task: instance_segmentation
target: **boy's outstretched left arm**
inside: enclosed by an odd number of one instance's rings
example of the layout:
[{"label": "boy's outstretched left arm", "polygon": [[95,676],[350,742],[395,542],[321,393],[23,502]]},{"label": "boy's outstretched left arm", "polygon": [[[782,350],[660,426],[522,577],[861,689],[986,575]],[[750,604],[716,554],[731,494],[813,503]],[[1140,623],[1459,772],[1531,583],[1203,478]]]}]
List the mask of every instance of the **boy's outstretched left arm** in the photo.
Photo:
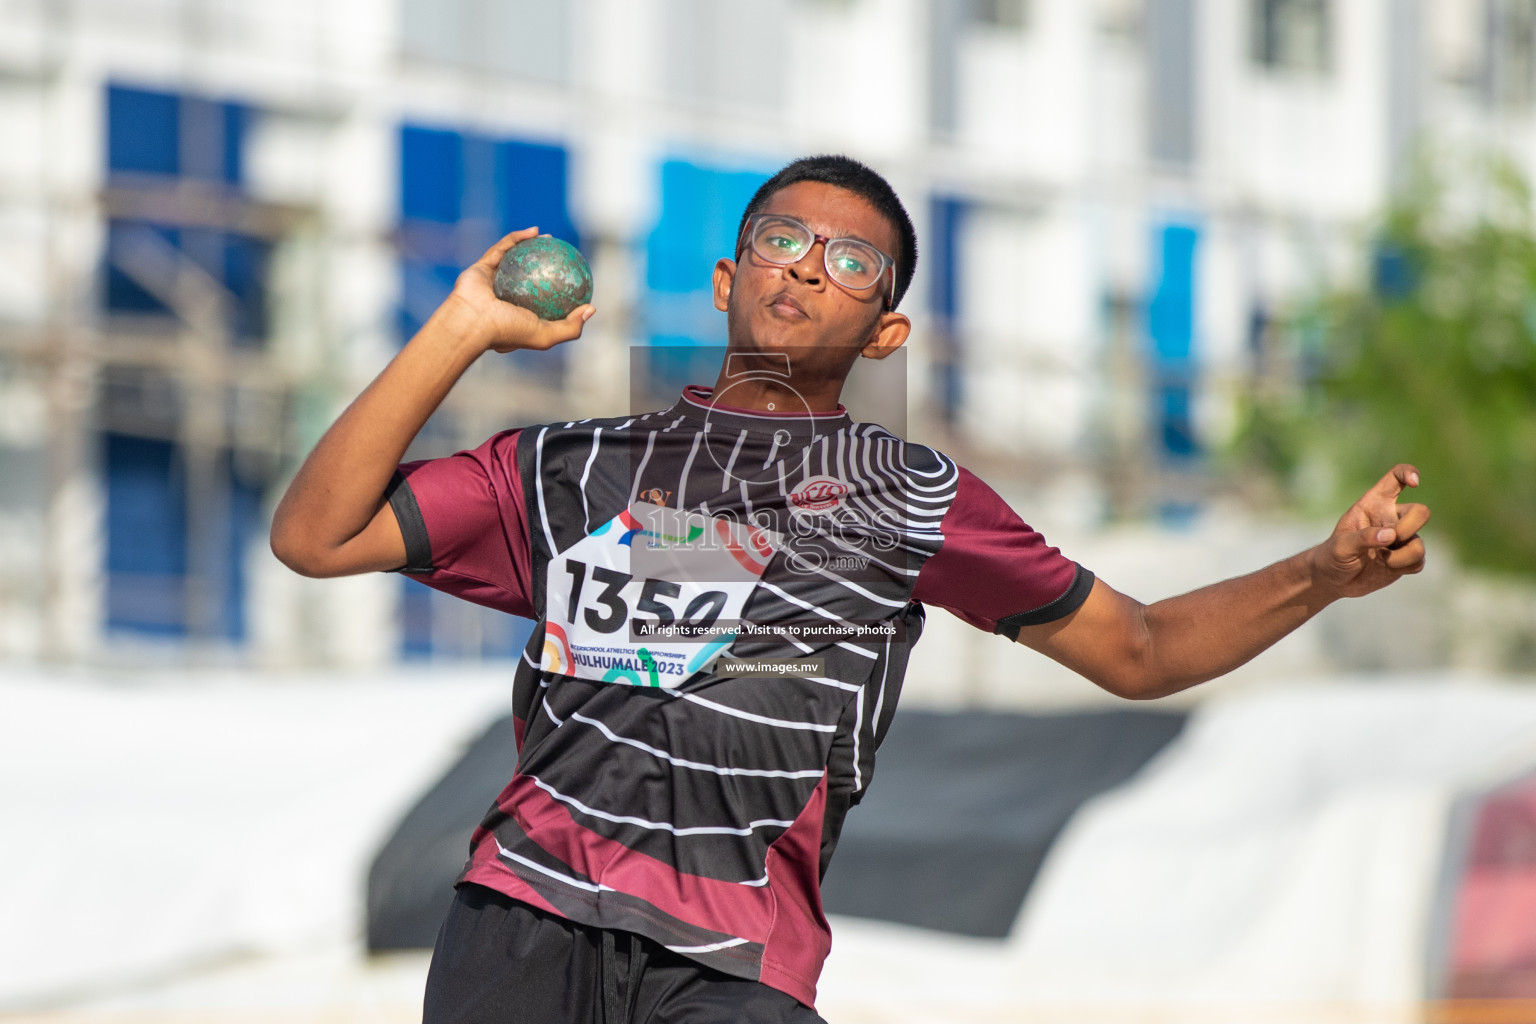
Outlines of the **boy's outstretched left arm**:
[{"label": "boy's outstretched left arm", "polygon": [[1017,640],[1053,658],[1116,695],[1135,700],[1166,696],[1223,674],[1250,660],[1338,598],[1363,596],[1423,569],[1426,550],[1418,532],[1431,515],[1426,505],[1397,502],[1404,487],[1418,487],[1418,472],[1412,465],[1398,464],[1343,515],[1329,538],[1317,546],[1253,573],[1146,606],[1097,580],[1081,608],[1056,622],[1022,628]]}]

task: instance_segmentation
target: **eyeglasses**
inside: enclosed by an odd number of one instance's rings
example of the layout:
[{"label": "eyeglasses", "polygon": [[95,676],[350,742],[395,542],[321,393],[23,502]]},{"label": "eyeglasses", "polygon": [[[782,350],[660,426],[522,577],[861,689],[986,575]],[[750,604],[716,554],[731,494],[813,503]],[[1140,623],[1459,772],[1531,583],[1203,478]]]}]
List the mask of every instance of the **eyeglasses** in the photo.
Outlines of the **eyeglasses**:
[{"label": "eyeglasses", "polygon": [[866,242],[850,237],[830,238],[816,233],[801,221],[784,215],[759,213],[749,217],[737,245],[737,255],[748,243],[759,258],[776,265],[789,265],[799,262],[818,241],[824,244],[823,261],[828,276],[840,286],[855,291],[867,290],[880,282],[888,267],[891,272],[891,287],[886,296],[886,310],[894,307],[895,261],[888,255]]}]

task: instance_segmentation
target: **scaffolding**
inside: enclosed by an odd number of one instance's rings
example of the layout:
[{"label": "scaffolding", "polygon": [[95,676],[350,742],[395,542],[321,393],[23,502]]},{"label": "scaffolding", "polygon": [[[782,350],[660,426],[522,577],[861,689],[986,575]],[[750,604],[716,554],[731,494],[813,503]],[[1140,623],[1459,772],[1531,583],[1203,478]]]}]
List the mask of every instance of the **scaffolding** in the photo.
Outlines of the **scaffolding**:
[{"label": "scaffolding", "polygon": [[[378,663],[396,656],[399,586],[384,577],[324,592],[276,573],[265,547],[265,523],[286,479],[344,403],[357,393],[398,344],[392,296],[379,286],[414,244],[385,215],[370,222],[339,214],[322,190],[292,201],[266,200],[220,177],[220,148],[227,149],[219,103],[188,92],[177,108],[178,158],[190,174],[139,173],[90,159],[110,130],[101,112],[116,71],[81,57],[88,38],[79,26],[91,5],[10,4],[16,32],[0,56],[0,127],[25,159],[0,162],[0,219],[35,228],[0,249],[0,267],[35,287],[0,291],[0,654],[58,661],[158,659],[287,665]],[[475,366],[429,425],[416,451],[434,455],[473,445],[507,424],[559,417],[594,383],[500,359]],[[108,563],[108,543],[128,552],[153,540],[108,532],[106,446],[144,442],[170,452],[184,550],[166,555],[178,572],[146,572]],[[480,657],[487,627],[485,610],[450,600],[434,603],[430,626],[434,650],[448,656]],[[357,128],[333,90],[277,97],[269,110],[317,129],[319,147]],[[237,294],[221,267],[230,238],[260,253],[257,295]],[[179,48],[196,49],[207,4],[183,3]],[[254,535],[235,537],[233,500],[257,500]],[[230,634],[235,602],[262,603],[243,618],[268,624]],[[343,296],[367,276],[372,300],[354,309]],[[268,580],[245,580],[248,600],[231,587],[231,575],[256,572]],[[367,590],[368,626],[355,629],[360,592]],[[153,628],[114,634],[111,626],[125,618]],[[615,250],[597,240],[596,262]],[[126,288],[136,301],[113,301]]]}]

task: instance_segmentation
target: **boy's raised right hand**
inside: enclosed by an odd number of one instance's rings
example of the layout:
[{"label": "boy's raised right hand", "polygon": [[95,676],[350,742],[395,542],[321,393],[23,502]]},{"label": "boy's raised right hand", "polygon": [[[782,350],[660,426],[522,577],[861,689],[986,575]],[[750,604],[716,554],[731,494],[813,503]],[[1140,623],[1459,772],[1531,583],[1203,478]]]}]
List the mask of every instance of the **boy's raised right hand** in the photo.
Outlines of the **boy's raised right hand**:
[{"label": "boy's raised right hand", "polygon": [[539,235],[536,226],[509,233],[497,242],[478,260],[459,275],[453,290],[434,316],[446,317],[446,327],[467,340],[472,340],[478,349],[505,353],[522,349],[544,350],[577,338],[596,308],[589,303],[578,306],[562,320],[549,321],[541,319],[529,310],[496,298],[493,287],[496,272],[504,254],[517,243]]}]

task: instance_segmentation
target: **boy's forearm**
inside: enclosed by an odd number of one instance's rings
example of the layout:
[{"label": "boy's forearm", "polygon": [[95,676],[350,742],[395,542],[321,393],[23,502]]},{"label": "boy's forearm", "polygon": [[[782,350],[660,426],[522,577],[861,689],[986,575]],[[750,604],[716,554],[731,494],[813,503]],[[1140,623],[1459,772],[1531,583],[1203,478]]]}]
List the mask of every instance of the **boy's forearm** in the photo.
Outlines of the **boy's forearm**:
[{"label": "boy's forearm", "polygon": [[405,551],[398,524],[382,507],[384,490],[410,443],[468,367],[483,353],[548,348],[577,338],[595,309],[588,303],[577,307],[562,320],[542,321],[530,311],[496,298],[493,281],[501,260],[513,246],[537,235],[537,228],[528,228],[505,235],[459,275],[452,292],[418,333],[326,432],[304,463],[275,511],[271,537],[272,550],[283,563],[303,574],[329,576],[401,567]]},{"label": "boy's forearm", "polygon": [[1342,595],[1318,579],[1313,569],[1314,552],[1310,549],[1248,575],[1223,581],[1143,608],[1146,635],[1147,669],[1143,678],[1144,691],[1136,696],[1157,697],[1182,690],[1237,668],[1277,642]]}]

